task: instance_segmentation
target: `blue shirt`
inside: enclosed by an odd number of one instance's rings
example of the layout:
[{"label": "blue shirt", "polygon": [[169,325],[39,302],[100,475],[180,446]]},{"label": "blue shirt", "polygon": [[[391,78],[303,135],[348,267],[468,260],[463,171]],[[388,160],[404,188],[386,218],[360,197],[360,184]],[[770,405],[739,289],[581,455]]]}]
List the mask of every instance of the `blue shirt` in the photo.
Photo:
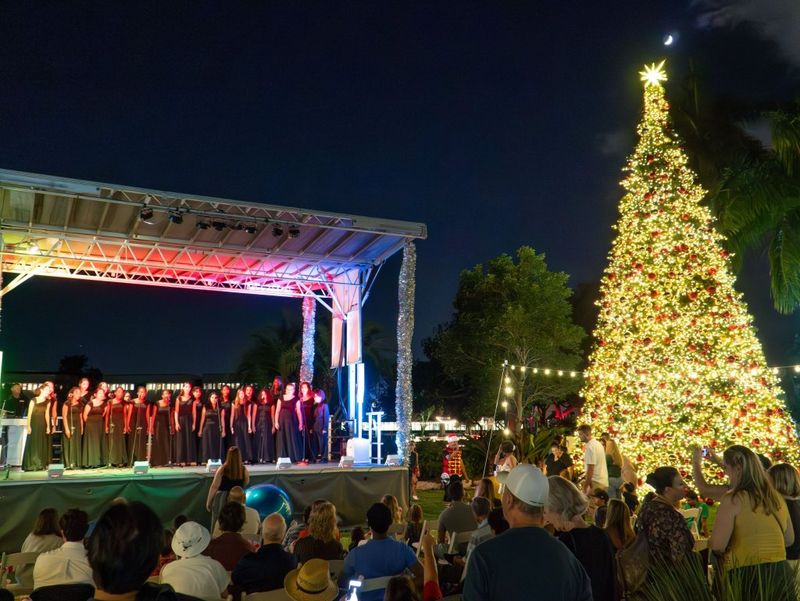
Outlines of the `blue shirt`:
[{"label": "blue shirt", "polygon": [[566,546],[540,527],[525,527],[511,529],[477,546],[470,557],[463,593],[463,601],[592,601],[592,590],[590,581],[582,565]]},{"label": "blue shirt", "polygon": [[[406,543],[390,538],[379,540],[372,540],[351,550],[345,560],[340,582],[341,588],[347,588],[348,582],[361,576],[367,579],[399,575],[407,568],[414,566],[417,562],[416,554]],[[362,593],[358,592],[359,601],[382,601],[384,596],[384,589]]]}]

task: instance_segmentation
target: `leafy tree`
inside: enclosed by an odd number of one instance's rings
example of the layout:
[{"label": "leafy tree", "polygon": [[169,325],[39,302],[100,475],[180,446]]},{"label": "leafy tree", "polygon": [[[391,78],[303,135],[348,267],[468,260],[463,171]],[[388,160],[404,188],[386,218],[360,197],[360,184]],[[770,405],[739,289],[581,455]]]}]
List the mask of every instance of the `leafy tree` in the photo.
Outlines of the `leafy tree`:
[{"label": "leafy tree", "polygon": [[54,378],[54,384],[60,397],[64,396],[72,386],[76,386],[82,377],[88,377],[92,386],[96,386],[103,378],[102,372],[98,369],[89,365],[89,361],[87,355],[67,355],[60,359],[59,366]]},{"label": "leafy tree", "polygon": [[493,412],[504,360],[518,367],[508,373],[513,390],[512,403],[517,415],[522,416],[530,405],[561,397],[578,389],[578,378],[537,376],[531,372],[534,367],[576,368],[581,359],[580,346],[586,332],[572,322],[571,292],[567,285],[568,274],[549,271],[543,254],[537,254],[532,248],[524,246],[516,252],[516,259],[504,254],[486,263],[462,272],[454,304],[454,317],[426,342],[433,358],[440,363],[446,376],[463,387],[467,401],[462,409],[462,419],[473,420]]}]

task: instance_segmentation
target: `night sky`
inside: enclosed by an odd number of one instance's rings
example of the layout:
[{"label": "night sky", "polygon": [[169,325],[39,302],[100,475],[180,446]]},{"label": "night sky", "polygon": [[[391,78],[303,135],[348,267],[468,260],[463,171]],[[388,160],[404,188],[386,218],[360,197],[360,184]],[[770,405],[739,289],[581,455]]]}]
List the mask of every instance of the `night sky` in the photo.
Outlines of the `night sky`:
[{"label": "night sky", "polygon": [[[303,2],[3,3],[0,36],[0,167],[118,184],[424,222],[430,238],[418,244],[417,341],[448,319],[460,270],[526,244],[546,253],[550,268],[569,272],[572,284],[598,280],[604,268],[620,196],[620,169],[632,147],[642,98],[637,73],[642,64],[666,56],[671,73],[678,75],[692,59],[712,93],[746,102],[784,101],[798,95],[800,56],[797,2],[762,2],[647,1],[567,3]],[[62,355],[82,353],[105,372],[222,372],[234,369],[251,333],[288,311],[299,311],[299,301],[35,278],[3,298],[1,348],[6,351],[6,369],[50,370]],[[772,364],[788,363],[798,317],[777,317],[770,305],[765,256],[750,259],[742,283]],[[365,309],[365,318],[394,328],[398,256],[385,267]],[[661,42],[667,32],[679,32],[679,42],[667,50]]]}]

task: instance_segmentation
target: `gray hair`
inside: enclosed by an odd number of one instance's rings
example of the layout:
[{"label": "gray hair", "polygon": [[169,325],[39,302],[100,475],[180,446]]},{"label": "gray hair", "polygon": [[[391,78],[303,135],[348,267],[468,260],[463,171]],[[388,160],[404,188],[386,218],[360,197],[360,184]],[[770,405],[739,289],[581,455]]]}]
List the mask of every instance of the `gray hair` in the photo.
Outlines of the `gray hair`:
[{"label": "gray hair", "polygon": [[264,518],[262,525],[262,538],[264,543],[280,543],[283,541],[287,528],[283,517],[277,513],[273,513]]},{"label": "gray hair", "polygon": [[566,521],[572,520],[575,516],[583,515],[587,510],[589,505],[589,499],[570,481],[560,476],[552,476],[548,478],[549,484],[549,493],[547,505],[550,510],[558,514]]}]

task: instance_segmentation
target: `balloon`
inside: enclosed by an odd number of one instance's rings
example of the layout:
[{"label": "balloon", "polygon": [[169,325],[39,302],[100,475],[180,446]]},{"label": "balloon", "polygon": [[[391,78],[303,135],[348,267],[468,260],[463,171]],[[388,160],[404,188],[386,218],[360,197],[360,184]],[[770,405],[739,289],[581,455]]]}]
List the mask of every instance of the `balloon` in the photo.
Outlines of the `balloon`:
[{"label": "balloon", "polygon": [[272,513],[278,513],[283,517],[288,527],[292,520],[292,507],[290,499],[287,493],[279,487],[271,484],[260,484],[248,488],[246,492],[246,505],[257,510],[262,520]]}]

